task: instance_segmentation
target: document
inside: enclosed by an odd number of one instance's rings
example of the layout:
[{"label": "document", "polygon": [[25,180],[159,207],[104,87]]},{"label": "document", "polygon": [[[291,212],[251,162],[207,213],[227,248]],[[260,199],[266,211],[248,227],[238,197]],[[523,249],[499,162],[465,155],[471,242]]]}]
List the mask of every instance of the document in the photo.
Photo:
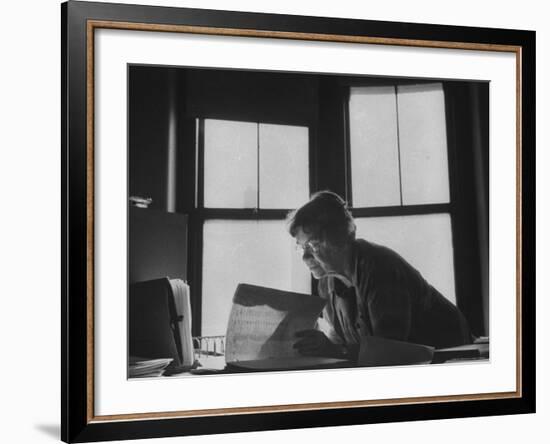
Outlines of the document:
[{"label": "document", "polygon": [[239,284],[235,293],[226,335],[226,360],[228,364],[243,361],[251,361],[266,360],[267,364],[273,360],[277,360],[281,363],[288,362],[290,367],[300,366],[299,360],[303,358],[293,346],[297,339],[294,334],[300,330],[313,329],[326,301],[318,297],[305,294],[289,292],[247,284]]},{"label": "document", "polygon": [[171,287],[176,311],[178,317],[177,321],[179,326],[179,342],[181,345],[181,367],[188,368],[192,368],[194,361],[194,352],[192,338],[192,320],[190,302],[190,289],[187,283],[180,279],[170,279],[169,283]]}]

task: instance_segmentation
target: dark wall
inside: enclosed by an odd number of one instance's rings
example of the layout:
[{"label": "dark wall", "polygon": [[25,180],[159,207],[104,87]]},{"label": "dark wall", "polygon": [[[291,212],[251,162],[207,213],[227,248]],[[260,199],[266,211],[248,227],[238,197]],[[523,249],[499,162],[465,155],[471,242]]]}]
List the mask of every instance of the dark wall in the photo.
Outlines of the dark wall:
[{"label": "dark wall", "polygon": [[164,212],[159,210],[130,207],[129,212],[129,277],[129,284],[166,277],[187,280],[187,216],[181,214]]},{"label": "dark wall", "polygon": [[487,335],[489,331],[488,306],[489,293],[488,282],[488,266],[489,174],[488,156],[489,148],[488,115],[489,83],[452,82],[445,85],[447,108],[447,119],[450,165],[453,224],[454,256],[456,267],[455,277],[457,292],[457,304],[466,316],[475,335]]},{"label": "dark wall", "polygon": [[166,178],[168,158],[168,145],[170,113],[173,112],[173,94],[176,93],[175,70],[169,69],[158,69],[135,67],[130,67],[129,72],[129,173],[129,196],[151,197],[153,200],[151,208],[166,210],[167,204],[167,183]]},{"label": "dark wall", "polygon": [[301,125],[311,125],[315,119],[317,107],[317,76],[281,73],[275,74],[262,72],[205,70],[187,70],[186,75],[186,114],[195,117],[226,119],[272,123],[281,123]]}]

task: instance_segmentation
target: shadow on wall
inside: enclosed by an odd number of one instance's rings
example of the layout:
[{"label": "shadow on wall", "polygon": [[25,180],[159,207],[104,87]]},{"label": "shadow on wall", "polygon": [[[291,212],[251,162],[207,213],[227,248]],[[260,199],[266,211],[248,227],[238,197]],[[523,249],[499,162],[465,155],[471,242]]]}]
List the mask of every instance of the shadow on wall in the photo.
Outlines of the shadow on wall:
[{"label": "shadow on wall", "polygon": [[60,440],[60,425],[58,424],[37,424],[36,426],[35,424],[35,429],[52,438],[56,440],[56,441]]}]

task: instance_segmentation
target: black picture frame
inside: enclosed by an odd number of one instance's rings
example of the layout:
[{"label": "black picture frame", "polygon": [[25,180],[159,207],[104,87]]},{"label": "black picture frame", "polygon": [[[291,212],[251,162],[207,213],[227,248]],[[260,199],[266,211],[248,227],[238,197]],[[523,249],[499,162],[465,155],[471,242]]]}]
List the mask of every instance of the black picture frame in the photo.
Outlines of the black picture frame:
[{"label": "black picture frame", "polygon": [[[62,103],[62,177],[62,316],[61,435],[64,442],[84,442],[330,426],[528,413],[535,412],[535,122],[535,32],[531,31],[466,27],[237,12],[70,1],[61,5]],[[93,75],[93,54],[89,47],[90,36],[99,22],[118,22],[130,29],[136,24],[154,25],[168,28],[177,26],[232,30],[245,34],[259,32],[271,37],[292,38],[299,34],[308,38],[342,41],[367,38],[373,43],[430,46],[449,48],[473,47],[489,50],[505,45],[518,55],[518,91],[517,118],[519,123],[517,136],[518,166],[517,200],[519,205],[517,224],[518,316],[518,391],[489,399],[441,399],[436,402],[388,402],[383,405],[338,405],[315,409],[296,406],[285,409],[240,410],[231,414],[173,415],[144,415],[137,418],[95,417],[93,413],[93,335],[93,157],[89,155],[94,140],[89,121],[93,120],[88,79]]]}]

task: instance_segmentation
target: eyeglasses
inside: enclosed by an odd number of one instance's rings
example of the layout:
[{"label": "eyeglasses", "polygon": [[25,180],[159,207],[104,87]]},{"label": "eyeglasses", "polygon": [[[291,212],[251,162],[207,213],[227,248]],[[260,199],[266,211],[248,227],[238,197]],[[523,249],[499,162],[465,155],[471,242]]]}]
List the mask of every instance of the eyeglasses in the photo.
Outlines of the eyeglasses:
[{"label": "eyeglasses", "polygon": [[305,254],[306,252],[308,253],[317,254],[320,250],[322,242],[317,240],[310,240],[306,242],[303,245],[297,244],[295,246],[296,251],[301,255]]}]

